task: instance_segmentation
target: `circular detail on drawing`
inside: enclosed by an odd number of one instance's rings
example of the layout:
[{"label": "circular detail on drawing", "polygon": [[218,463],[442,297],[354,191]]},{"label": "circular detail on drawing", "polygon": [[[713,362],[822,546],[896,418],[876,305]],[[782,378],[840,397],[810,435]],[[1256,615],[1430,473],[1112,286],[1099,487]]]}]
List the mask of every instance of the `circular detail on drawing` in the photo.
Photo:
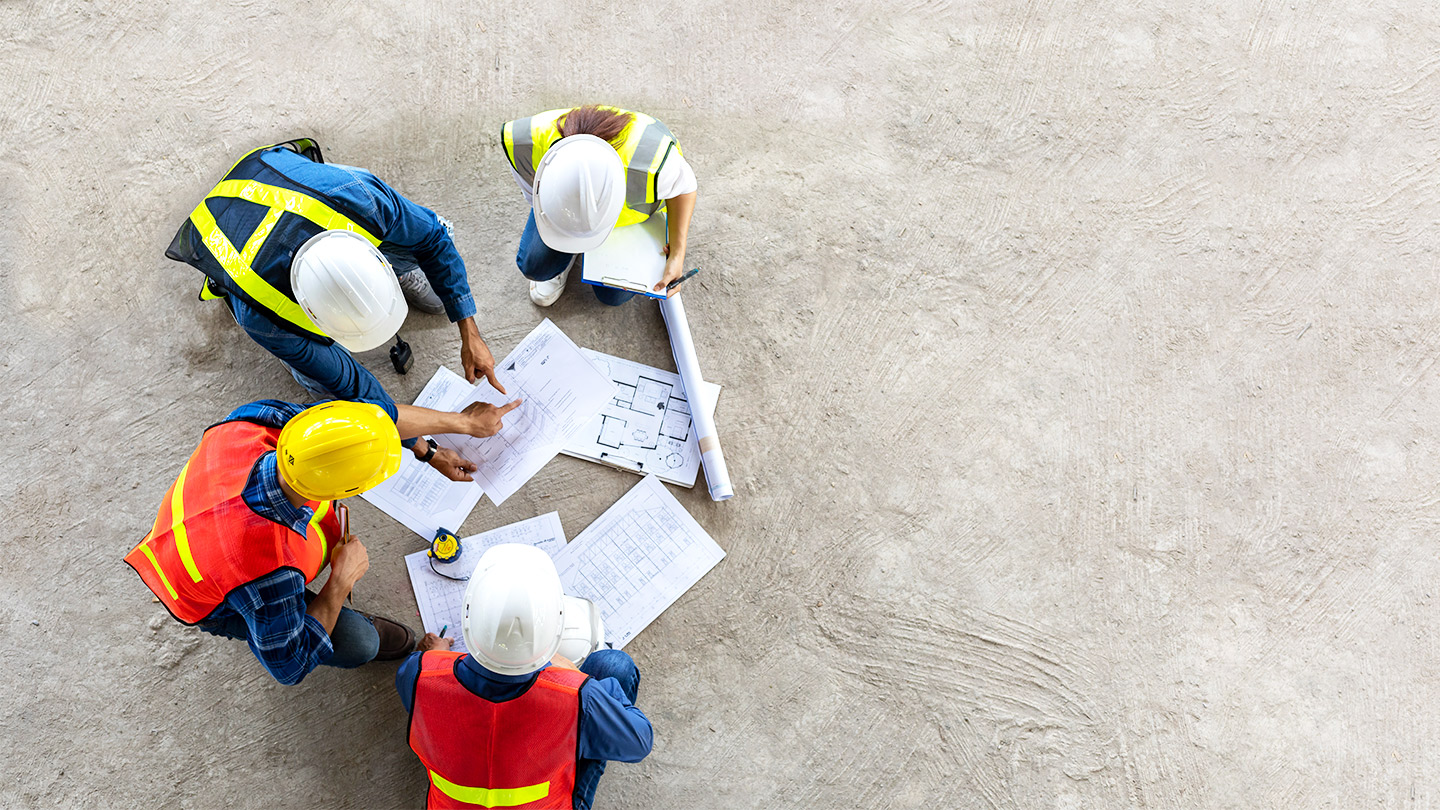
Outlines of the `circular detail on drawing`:
[{"label": "circular detail on drawing", "polygon": [[674,469],[678,468],[682,466],[683,460],[680,454],[676,453],[671,453],[665,457],[664,461],[669,468]]}]

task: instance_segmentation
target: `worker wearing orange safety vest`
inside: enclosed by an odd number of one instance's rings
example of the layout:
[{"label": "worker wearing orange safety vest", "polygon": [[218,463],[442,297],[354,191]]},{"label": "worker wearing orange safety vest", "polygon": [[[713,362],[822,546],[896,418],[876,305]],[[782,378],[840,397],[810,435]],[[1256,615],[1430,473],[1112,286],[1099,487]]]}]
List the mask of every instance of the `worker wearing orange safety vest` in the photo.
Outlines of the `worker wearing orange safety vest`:
[{"label": "worker wearing orange safety vest", "polygon": [[634,705],[640,676],[631,657],[619,650],[588,647],[578,666],[556,653],[571,624],[569,614],[588,602],[564,595],[553,563],[543,551],[530,546],[507,544],[489,549],[478,562],[466,590],[460,628],[469,653],[448,652],[451,640],[428,634],[397,674],[396,687],[410,715],[408,741],[426,769],[428,783],[427,808],[560,808],[589,809],[607,760],[638,762],[651,751],[651,722]]},{"label": "worker wearing orange safety vest", "polygon": [[[262,664],[281,683],[296,684],[318,664],[351,667],[373,660],[401,658],[415,648],[414,633],[396,621],[364,615],[342,606],[352,587],[369,566],[364,544],[346,535],[332,501],[362,492],[391,476],[400,466],[400,436],[444,431],[426,409],[373,403],[329,402],[308,408],[286,402],[262,401],[243,406],[206,431],[166,495],[150,532],[124,559],[176,619],[215,634],[247,640]],[[305,590],[328,563],[332,573],[318,594]]]}]

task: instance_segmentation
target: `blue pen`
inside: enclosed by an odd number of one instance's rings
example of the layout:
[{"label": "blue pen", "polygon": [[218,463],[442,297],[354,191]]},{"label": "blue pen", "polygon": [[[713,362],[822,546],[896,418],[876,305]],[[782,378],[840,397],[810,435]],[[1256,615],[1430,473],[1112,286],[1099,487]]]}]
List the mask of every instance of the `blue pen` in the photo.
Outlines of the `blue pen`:
[{"label": "blue pen", "polygon": [[665,288],[667,291],[672,289],[681,283],[687,280],[700,272],[700,268],[697,267],[686,273],[679,278],[667,284]]},{"label": "blue pen", "polygon": [[448,624],[442,627],[438,637],[445,637],[446,632],[448,629]]}]

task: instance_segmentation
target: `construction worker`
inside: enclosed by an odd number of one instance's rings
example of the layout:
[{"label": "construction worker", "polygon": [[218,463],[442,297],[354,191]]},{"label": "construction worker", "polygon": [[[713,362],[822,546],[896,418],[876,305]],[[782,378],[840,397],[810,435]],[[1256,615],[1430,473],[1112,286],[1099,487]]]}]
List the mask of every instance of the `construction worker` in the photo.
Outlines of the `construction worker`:
[{"label": "construction worker", "polygon": [[[697,194],[697,181],[672,132],[661,122],[647,115],[606,106],[587,106],[543,112],[504,124],[501,137],[507,160],[531,210],[515,259],[522,274],[530,280],[530,297],[537,306],[550,306],[562,293],[570,270],[579,255],[601,245],[614,228],[639,223],[664,211],[667,216],[668,239],[664,277],[653,289],[658,292],[683,275],[687,233]],[[595,295],[604,304],[619,306],[634,296],[633,292],[596,284]]]},{"label": "construction worker", "polygon": [[466,588],[460,627],[469,654],[450,652],[451,640],[428,634],[396,674],[396,688],[410,717],[408,742],[428,771],[428,808],[524,807],[589,809],[607,760],[638,762],[652,750],[652,725],[635,704],[640,675],[628,653],[602,648],[586,656],[579,668],[558,654],[567,612],[576,600],[564,596],[555,566],[544,552],[531,546],[504,543],[483,554]]},{"label": "construction worker", "polygon": [[[472,432],[489,427],[476,423],[495,420],[494,414],[475,411],[445,414],[405,405],[333,401],[310,407],[266,399],[240,407],[207,431],[165,496],[152,529],[124,559],[175,618],[213,634],[245,640],[266,670],[282,684],[298,684],[317,664],[353,668],[372,660],[397,660],[415,649],[414,635],[405,625],[342,607],[353,586],[369,567],[363,543],[346,535],[334,500],[366,491],[396,472],[400,465],[400,437],[430,432]],[[328,562],[332,572],[318,595],[306,589]]]},{"label": "construction worker", "polygon": [[[504,392],[494,373],[494,360],[474,321],[475,307],[463,262],[452,240],[450,222],[403,197],[366,170],[325,162],[315,141],[303,139],[253,150],[242,157],[189,216],[166,251],[166,257],[192,265],[206,275],[200,298],[223,298],[239,326],[288,368],[296,381],[318,399],[339,399],[394,404],[381,383],[350,354],[377,348],[394,338],[408,311],[406,300],[426,313],[445,313],[460,328],[462,369],[469,382],[484,377],[499,391]],[[449,450],[411,440],[404,445],[453,480],[468,480],[475,466]]]}]

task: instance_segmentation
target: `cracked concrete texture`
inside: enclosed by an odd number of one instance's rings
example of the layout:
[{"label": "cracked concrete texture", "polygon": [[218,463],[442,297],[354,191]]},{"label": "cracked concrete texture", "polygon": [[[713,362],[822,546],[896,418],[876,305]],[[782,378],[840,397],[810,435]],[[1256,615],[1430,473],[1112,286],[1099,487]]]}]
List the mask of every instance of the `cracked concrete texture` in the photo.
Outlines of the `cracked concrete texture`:
[{"label": "cracked concrete texture", "polygon": [[[687,301],[706,374],[725,385],[718,418],[738,496],[724,505],[677,493],[730,556],[629,647],[644,673],[640,702],[657,726],[653,756],[606,772],[596,807],[1422,807],[1439,805],[1435,554],[1440,272],[1436,249],[1440,13],[1421,0],[1114,4],[1083,0],[804,4],[650,3],[517,7],[495,3],[146,4],[21,2],[0,5],[0,83],[13,89],[0,114],[0,388],[11,417],[0,562],[0,804],[9,807],[418,807],[424,783],[386,665],[314,673],[298,688],[276,686],[243,647],[174,624],[122,563],[202,429],[241,402],[302,392],[214,306],[195,301],[198,274],[161,256],[178,223],[244,149],[303,134],[318,137],[332,160],[366,167],[454,222],[489,344],[502,355],[540,320],[512,263],[524,210],[495,141],[503,120],[580,101],[606,101],[657,115],[676,131],[700,179]],[[501,509],[482,503],[464,527],[471,533],[557,508],[573,535],[636,480],[582,461],[559,457]],[[672,368],[658,311],[640,302],[604,311],[576,284],[549,315],[581,345]],[[417,538],[361,502],[353,511],[373,561],[356,603],[414,621],[402,558]],[[421,370],[458,359],[458,337],[442,319],[414,316],[406,328]],[[395,378],[379,353],[364,359],[405,402],[429,374]]]}]

